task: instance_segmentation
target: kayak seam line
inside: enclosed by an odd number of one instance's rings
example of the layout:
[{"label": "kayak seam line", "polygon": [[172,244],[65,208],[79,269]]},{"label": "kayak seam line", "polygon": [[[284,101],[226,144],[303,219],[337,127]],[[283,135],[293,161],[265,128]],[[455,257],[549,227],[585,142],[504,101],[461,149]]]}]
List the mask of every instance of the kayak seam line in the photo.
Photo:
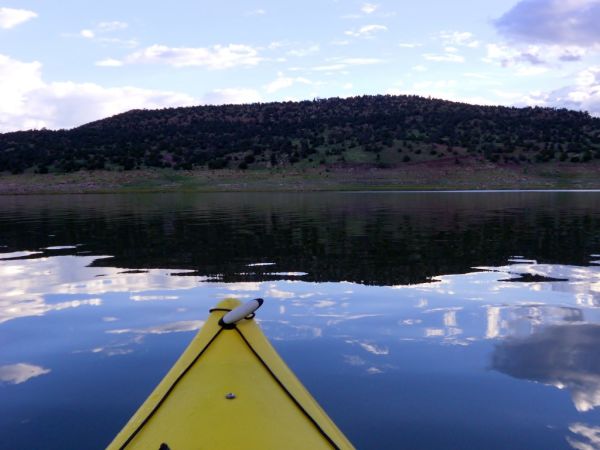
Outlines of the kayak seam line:
[{"label": "kayak seam line", "polygon": [[245,343],[261,363],[267,370],[272,377],[294,403],[317,429],[320,433],[336,450],[340,450],[340,448],[330,436],[323,430],[319,424],[290,392],[275,374],[269,366],[252,346],[241,331],[236,327],[234,328],[241,337]]},{"label": "kayak seam line", "polygon": [[169,388],[147,416],[131,435],[129,437],[119,449],[124,450],[132,441],[164,402],[179,382],[194,365],[206,350],[224,329],[220,327],[219,329],[206,345],[202,349],[191,362],[180,374]]}]

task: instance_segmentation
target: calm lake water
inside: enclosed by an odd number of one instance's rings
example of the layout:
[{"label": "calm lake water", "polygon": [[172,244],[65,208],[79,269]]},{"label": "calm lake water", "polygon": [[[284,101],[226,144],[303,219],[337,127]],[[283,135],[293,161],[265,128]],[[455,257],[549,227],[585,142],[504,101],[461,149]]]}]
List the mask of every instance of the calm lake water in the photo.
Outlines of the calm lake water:
[{"label": "calm lake water", "polygon": [[600,192],[470,193],[173,194],[0,197],[0,449],[100,449],[106,446],[179,356],[218,300],[229,296],[266,299],[256,318],[276,349],[358,449],[508,450],[562,449],[593,450],[600,446]]}]

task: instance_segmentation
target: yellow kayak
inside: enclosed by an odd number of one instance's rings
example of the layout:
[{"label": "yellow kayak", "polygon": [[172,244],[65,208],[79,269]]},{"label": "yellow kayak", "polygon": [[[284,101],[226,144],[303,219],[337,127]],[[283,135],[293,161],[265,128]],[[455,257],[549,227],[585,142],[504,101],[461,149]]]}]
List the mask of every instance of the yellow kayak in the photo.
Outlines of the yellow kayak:
[{"label": "yellow kayak", "polygon": [[279,356],[252,318],[256,309],[263,303],[260,298],[243,304],[235,299],[225,299],[212,311],[207,321],[173,367],[112,442],[107,449],[179,450],[222,449],[353,449],[352,445],[317,403]]}]

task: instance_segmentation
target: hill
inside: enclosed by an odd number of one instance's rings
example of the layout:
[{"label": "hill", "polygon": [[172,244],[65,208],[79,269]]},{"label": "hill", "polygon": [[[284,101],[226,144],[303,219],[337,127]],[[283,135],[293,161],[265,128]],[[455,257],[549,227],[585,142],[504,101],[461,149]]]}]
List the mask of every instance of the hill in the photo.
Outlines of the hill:
[{"label": "hill", "polygon": [[480,106],[414,96],[387,96],[317,99],[312,101],[172,108],[159,110],[134,110],[68,130],[36,130],[0,134],[0,172],[22,173],[73,172],[82,169],[128,170],[150,168],[191,169],[201,167],[213,169],[252,169],[272,167],[368,167],[391,168],[419,162],[437,161],[460,165],[463,161],[475,159],[510,165],[555,162],[585,163],[600,158],[600,119],[591,117],[588,113],[563,109]]}]

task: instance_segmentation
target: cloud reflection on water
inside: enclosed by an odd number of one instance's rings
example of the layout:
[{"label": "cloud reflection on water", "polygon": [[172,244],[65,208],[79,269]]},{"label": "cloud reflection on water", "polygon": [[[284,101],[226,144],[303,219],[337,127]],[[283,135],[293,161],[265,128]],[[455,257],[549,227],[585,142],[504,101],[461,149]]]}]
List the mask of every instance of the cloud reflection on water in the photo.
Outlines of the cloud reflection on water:
[{"label": "cloud reflection on water", "polygon": [[[101,305],[101,298],[85,299],[73,299],[53,304],[48,299],[54,295],[70,296],[75,295],[98,295],[117,292],[129,292],[133,293],[154,290],[172,290],[187,289],[198,286],[199,277],[176,277],[170,276],[171,271],[156,269],[140,273],[123,273],[119,268],[98,268],[89,266],[100,257],[92,256],[59,255],[58,256],[30,259],[0,261],[0,283],[3,287],[0,297],[0,323],[21,317],[40,316],[52,311],[89,305],[96,306]],[[144,299],[143,295],[133,296],[131,300],[138,301]],[[163,295],[164,299],[170,299],[171,296]]]},{"label": "cloud reflection on water", "polygon": [[27,363],[18,363],[16,364],[0,366],[0,382],[5,382],[11,384],[20,384],[25,382],[32,378],[47,374],[51,372],[51,370],[43,367]]},{"label": "cloud reflection on water", "polygon": [[596,450],[600,449],[600,426],[593,426],[581,423],[574,423],[569,426],[569,431],[577,436],[577,439],[567,435],[567,440],[573,449],[578,450]]},{"label": "cloud reflection on water", "polygon": [[[391,286],[368,286],[350,283],[309,283],[296,280],[268,281],[210,282],[199,276],[171,276],[172,270],[125,271],[121,268],[90,267],[96,256],[57,255],[34,259],[0,261],[0,282],[6,288],[0,295],[0,322],[85,306],[99,306],[98,320],[110,328],[103,331],[115,341],[93,343],[86,352],[106,356],[127,355],[133,351],[132,345],[141,344],[145,336],[196,331],[204,323],[192,315],[198,312],[180,291],[191,290],[195,295],[215,299],[232,295],[245,298],[262,296],[274,306],[271,314],[266,308],[260,319],[269,337],[275,341],[334,339],[349,347],[342,355],[345,365],[367,374],[374,375],[397,370],[391,362],[398,344],[423,342],[429,344],[469,346],[477,342],[495,343],[491,368],[519,379],[532,380],[569,391],[577,411],[584,412],[600,406],[600,362],[596,349],[600,336],[600,268],[522,263],[483,268],[473,273],[435,276],[431,283]],[[122,322],[119,308],[107,308],[104,295],[120,293],[122,299],[135,304],[136,312],[162,303],[176,320],[158,323],[155,315],[149,315],[138,323],[126,318]],[[49,369],[31,365],[21,366],[21,375],[5,371],[3,381],[23,382],[30,378],[48,373]],[[577,424],[571,431],[583,435],[582,439],[569,441],[574,448],[593,448],[597,435]],[[502,282],[516,274],[529,274],[569,281]]]},{"label": "cloud reflection on water", "polygon": [[492,356],[492,368],[517,378],[535,381],[570,391],[576,409],[582,413],[600,406],[600,359],[597,346],[600,341],[600,324],[584,324],[550,326],[527,337],[519,338],[508,338],[497,345]]},{"label": "cloud reflection on water", "polygon": [[163,324],[141,329],[129,328],[108,330],[107,334],[135,334],[139,335],[156,334],[158,335],[179,332],[183,332],[199,330],[205,322],[201,320],[194,320],[190,321],[182,321]]}]

